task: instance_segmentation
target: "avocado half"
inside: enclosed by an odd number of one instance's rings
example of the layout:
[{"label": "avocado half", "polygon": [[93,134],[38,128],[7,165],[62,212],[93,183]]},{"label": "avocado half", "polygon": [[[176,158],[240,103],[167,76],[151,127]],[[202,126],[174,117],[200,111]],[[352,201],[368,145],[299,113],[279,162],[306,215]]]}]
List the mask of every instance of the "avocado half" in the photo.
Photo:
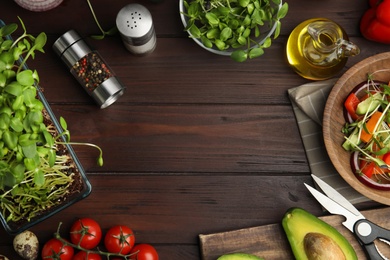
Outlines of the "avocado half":
[{"label": "avocado half", "polygon": [[228,254],[220,256],[217,260],[262,260],[264,259],[251,254],[241,253],[230,253],[232,254]]},{"label": "avocado half", "polygon": [[304,239],[307,234],[312,233],[321,234],[329,238],[335,242],[339,247],[343,253],[346,260],[356,260],[358,259],[355,251],[351,245],[346,238],[342,235],[333,227],[303,209],[299,208],[290,208],[286,213],[282,221],[282,225],[286,234],[294,255],[297,260],[305,260],[309,259],[305,251],[304,244]]}]

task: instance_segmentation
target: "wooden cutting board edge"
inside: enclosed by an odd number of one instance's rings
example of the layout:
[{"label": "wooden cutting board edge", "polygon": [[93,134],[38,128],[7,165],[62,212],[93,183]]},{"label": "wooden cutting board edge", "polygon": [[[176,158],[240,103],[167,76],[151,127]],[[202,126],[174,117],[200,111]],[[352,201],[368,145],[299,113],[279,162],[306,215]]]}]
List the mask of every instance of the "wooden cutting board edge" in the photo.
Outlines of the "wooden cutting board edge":
[{"label": "wooden cutting board edge", "polygon": [[[243,252],[253,254],[263,258],[266,260],[294,259],[289,243],[280,222],[275,224],[246,228],[230,231],[211,234],[199,234],[201,255],[203,260],[215,260],[220,256],[224,254],[236,252]],[[318,217],[337,229],[351,244],[354,248],[357,254],[359,260],[365,260],[367,259],[362,248],[351,232],[341,224],[344,220],[343,216],[333,215]],[[371,221],[382,227],[390,229],[390,222],[388,216],[390,216],[390,207],[371,210],[362,211],[362,214]],[[380,247],[382,253],[386,256],[390,256],[390,246]]]}]

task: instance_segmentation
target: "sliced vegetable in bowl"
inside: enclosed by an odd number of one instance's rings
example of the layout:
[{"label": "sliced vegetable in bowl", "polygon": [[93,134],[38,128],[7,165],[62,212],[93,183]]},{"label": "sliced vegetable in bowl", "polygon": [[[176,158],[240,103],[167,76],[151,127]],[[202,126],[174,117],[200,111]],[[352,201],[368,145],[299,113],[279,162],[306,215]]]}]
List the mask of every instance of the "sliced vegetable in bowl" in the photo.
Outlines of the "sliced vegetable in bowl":
[{"label": "sliced vegetable in bowl", "polygon": [[345,150],[351,152],[351,169],[357,176],[360,181],[370,187],[387,190],[390,190],[390,114],[390,87],[387,83],[375,81],[371,78],[375,74],[370,74],[367,80],[357,85],[348,96],[344,104],[344,115],[346,122],[343,131],[346,139],[342,145]]},{"label": "sliced vegetable in bowl", "polygon": [[[350,106],[353,111],[357,109],[356,104],[348,98],[355,88],[363,82],[367,83],[368,76],[371,75],[370,80],[380,83],[390,83],[390,69],[390,51],[372,56],[361,61],[350,68],[337,80],[328,97],[323,116],[323,133],[324,143],[331,162],[342,178],[353,188],[358,192],[370,199],[390,206],[390,191],[370,186],[363,179],[363,175],[356,174],[353,170],[351,166],[352,151],[346,150],[343,146],[345,146],[345,133],[341,130],[345,129],[346,123],[352,123],[351,119],[345,118],[345,103],[347,100],[351,101]],[[363,96],[358,96],[358,104]],[[372,97],[372,93],[365,93]],[[374,184],[379,183],[373,181]],[[359,95],[364,93],[363,91]]]}]

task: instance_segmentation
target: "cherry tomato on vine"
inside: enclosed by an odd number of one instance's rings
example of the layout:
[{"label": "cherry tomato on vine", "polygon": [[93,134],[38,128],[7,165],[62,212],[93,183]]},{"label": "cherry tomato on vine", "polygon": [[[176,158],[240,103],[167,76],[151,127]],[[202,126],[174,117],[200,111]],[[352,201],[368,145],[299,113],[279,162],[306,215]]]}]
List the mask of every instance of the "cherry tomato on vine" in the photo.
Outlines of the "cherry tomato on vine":
[{"label": "cherry tomato on vine", "polygon": [[102,236],[102,232],[99,224],[94,220],[90,218],[82,218],[75,221],[72,226],[70,230],[70,239],[72,243],[80,246],[85,249],[91,249],[96,247],[100,243]]},{"label": "cherry tomato on vine", "polygon": [[72,259],[73,260],[100,260],[102,259],[100,255],[95,253],[88,253],[84,251],[78,251],[80,252],[76,253]]},{"label": "cherry tomato on vine", "polygon": [[159,256],[158,256],[157,252],[153,246],[149,244],[139,244],[134,246],[130,253],[133,254],[133,253],[135,254],[131,256],[130,259],[135,260],[159,260]]},{"label": "cherry tomato on vine", "polygon": [[47,260],[60,260],[58,259],[65,260],[71,260],[74,254],[74,250],[72,246],[65,245],[59,240],[55,238],[52,238],[45,243],[42,249],[41,256],[42,254],[42,259]]},{"label": "cherry tomato on vine", "polygon": [[104,244],[107,250],[112,253],[128,254],[130,252],[134,245],[135,241],[135,237],[133,232],[129,227],[121,225],[117,225],[109,229],[105,235]]}]

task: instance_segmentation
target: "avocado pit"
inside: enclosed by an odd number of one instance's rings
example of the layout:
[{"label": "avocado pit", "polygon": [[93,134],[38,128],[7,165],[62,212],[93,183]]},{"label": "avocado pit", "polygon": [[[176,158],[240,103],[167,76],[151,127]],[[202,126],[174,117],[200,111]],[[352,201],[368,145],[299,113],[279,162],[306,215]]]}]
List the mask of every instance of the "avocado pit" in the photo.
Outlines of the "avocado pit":
[{"label": "avocado pit", "polygon": [[327,260],[331,259],[336,260],[345,260],[346,258],[343,252],[338,244],[334,240],[329,237],[322,234],[318,233],[311,232],[306,234],[303,241],[304,245],[304,249],[307,256],[309,260]]}]

